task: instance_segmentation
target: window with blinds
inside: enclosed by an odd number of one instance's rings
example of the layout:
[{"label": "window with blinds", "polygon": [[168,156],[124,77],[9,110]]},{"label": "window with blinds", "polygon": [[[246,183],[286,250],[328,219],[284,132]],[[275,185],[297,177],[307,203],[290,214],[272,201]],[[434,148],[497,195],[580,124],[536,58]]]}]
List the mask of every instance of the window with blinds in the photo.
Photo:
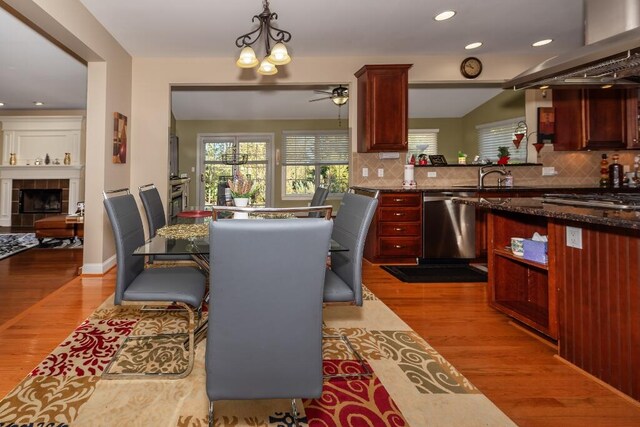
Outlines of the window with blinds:
[{"label": "window with blinds", "polygon": [[313,195],[315,188],[321,185],[329,185],[330,193],[344,193],[348,188],[348,167],[350,146],[348,131],[284,131],[283,136],[283,154],[282,158],[283,188],[283,198],[309,198]]},{"label": "window with blinds", "polygon": [[522,143],[517,150],[513,142],[514,137],[513,134],[517,126],[518,122],[523,121],[524,117],[517,118],[484,124],[476,126],[478,137],[478,151],[481,159],[488,159],[494,161],[498,160],[498,147],[503,146],[509,148],[510,158],[509,162],[526,162],[527,158],[527,152],[526,143]]},{"label": "window with blinds", "polygon": [[284,140],[284,148],[283,165],[309,165],[332,164],[348,164],[349,156],[349,143],[348,132],[344,131],[328,132],[330,131],[314,132],[283,132]]},{"label": "window with blinds", "polygon": [[439,129],[410,129],[408,137],[408,151],[407,155],[409,159],[413,155],[416,157],[421,154],[432,155],[438,154],[438,135]]}]

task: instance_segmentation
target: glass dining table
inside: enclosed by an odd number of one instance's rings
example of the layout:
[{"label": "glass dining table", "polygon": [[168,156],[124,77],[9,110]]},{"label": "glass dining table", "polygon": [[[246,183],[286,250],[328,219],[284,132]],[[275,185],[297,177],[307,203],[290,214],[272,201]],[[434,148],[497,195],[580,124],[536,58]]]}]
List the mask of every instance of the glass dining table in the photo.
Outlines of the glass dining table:
[{"label": "glass dining table", "polygon": [[[141,246],[136,249],[133,254],[141,256],[174,255],[190,255],[192,259],[204,273],[208,276],[209,270],[209,251],[210,247],[208,233],[208,223],[202,224],[178,224],[166,226],[158,230],[158,234],[148,240]],[[198,343],[206,336],[207,322],[203,322],[195,329],[195,343]],[[348,248],[331,239],[329,247],[327,249],[328,253],[335,252],[348,251]],[[208,302],[209,295],[207,294],[204,301]]]}]

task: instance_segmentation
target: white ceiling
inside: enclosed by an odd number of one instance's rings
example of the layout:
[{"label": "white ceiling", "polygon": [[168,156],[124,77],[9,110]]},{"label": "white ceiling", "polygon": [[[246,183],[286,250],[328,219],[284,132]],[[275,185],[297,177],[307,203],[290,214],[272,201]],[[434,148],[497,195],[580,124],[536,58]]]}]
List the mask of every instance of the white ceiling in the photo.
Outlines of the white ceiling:
[{"label": "white ceiling", "polygon": [[[389,52],[399,55],[457,54],[461,55],[510,54],[534,52],[531,42],[544,38],[553,38],[555,42],[534,51],[552,56],[583,45],[583,0],[325,0],[316,2],[296,0],[272,0],[269,7],[280,16],[276,24],[294,35],[288,47],[295,61],[296,54],[307,56],[389,56]],[[80,0],[131,55],[148,57],[227,56],[233,61],[239,50],[235,47],[235,38],[253,29],[251,18],[262,11],[262,2],[257,0],[216,1],[212,0]],[[86,100],[86,68],[74,59],[0,8],[0,92],[0,101],[5,103],[5,110],[34,108],[33,101],[44,100],[46,108],[84,108]],[[178,92],[174,94],[174,112],[179,119],[236,118],[250,111],[258,118],[302,118],[309,115],[318,118],[337,118],[338,108],[329,101],[307,102],[318,95],[310,88],[291,88],[284,93],[273,91],[259,93],[255,91]],[[463,97],[455,89],[430,89],[412,90],[410,94],[410,116],[458,117],[491,97],[495,89],[463,89]],[[450,21],[436,22],[431,17],[444,9],[455,9],[458,14]],[[480,49],[464,51],[464,45],[477,40],[485,42]],[[280,117],[267,116],[267,112],[278,112]],[[347,109],[343,107],[340,115],[347,117]]]}]

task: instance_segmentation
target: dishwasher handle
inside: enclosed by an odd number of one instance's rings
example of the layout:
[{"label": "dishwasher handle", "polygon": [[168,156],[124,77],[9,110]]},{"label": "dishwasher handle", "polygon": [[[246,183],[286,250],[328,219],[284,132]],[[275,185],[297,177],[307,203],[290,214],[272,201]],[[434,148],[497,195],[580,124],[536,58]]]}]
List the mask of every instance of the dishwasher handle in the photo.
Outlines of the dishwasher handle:
[{"label": "dishwasher handle", "polygon": [[422,201],[426,203],[431,202],[448,201],[452,199],[454,197],[452,196],[424,196]]}]

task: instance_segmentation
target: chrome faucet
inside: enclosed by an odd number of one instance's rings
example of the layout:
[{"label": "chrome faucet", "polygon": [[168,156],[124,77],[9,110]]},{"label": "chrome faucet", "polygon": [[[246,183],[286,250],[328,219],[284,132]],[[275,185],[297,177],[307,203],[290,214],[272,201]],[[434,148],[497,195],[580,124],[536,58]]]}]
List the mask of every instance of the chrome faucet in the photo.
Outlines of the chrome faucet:
[{"label": "chrome faucet", "polygon": [[[492,173],[498,173],[502,175],[507,175],[506,169],[504,165],[486,165],[478,168],[478,188],[483,190],[484,186],[484,178],[488,175]],[[485,171],[490,168],[492,170]],[[499,167],[499,169],[496,168]]]}]

